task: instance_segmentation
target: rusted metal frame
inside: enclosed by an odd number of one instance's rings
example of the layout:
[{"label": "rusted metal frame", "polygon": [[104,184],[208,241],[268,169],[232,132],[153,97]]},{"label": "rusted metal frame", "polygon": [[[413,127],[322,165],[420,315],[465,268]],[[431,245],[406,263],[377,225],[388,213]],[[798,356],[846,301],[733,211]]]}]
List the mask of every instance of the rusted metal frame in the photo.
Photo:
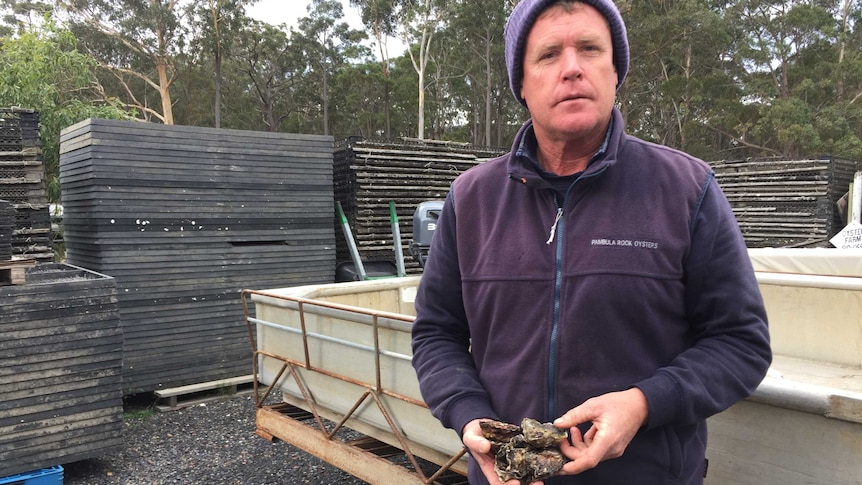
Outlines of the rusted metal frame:
[{"label": "rusted metal frame", "polygon": [[375,367],[376,389],[380,393],[383,390],[381,372],[380,356],[379,333],[379,318],[375,315],[373,318],[373,326],[372,324],[373,332],[374,353]]},{"label": "rusted metal frame", "polygon": [[[273,384],[269,386],[263,396],[260,396],[255,388],[255,402],[256,408],[261,408],[266,400],[274,389],[277,387],[277,383],[281,380],[283,375],[285,371],[288,367],[288,363],[284,363],[273,381]],[[253,356],[256,362],[258,355],[264,355],[256,352]],[[255,382],[257,378],[255,374]]]},{"label": "rusted metal frame", "polygon": [[396,438],[400,444],[403,451],[407,456],[417,475],[425,482],[426,478],[418,463],[415,456],[410,448],[403,435],[393,420],[390,414],[377,394],[371,391],[370,394],[375,401],[380,411]]},{"label": "rusted metal frame", "polygon": [[323,420],[318,411],[316,406],[301,380],[294,364],[287,367],[289,367],[291,375],[294,377],[294,380],[298,387],[305,401],[310,409],[319,428],[322,434],[326,435],[326,429]]},{"label": "rusted metal frame", "polygon": [[262,401],[258,401],[259,393],[258,374],[259,372],[257,360],[257,348],[256,341],[249,317],[249,309],[247,301],[247,296],[252,292],[249,290],[244,290],[241,291],[241,302],[243,309],[245,321],[247,329],[253,357],[252,361],[253,369],[253,391],[257,407],[259,407]]},{"label": "rusted metal frame", "polygon": [[[416,473],[425,484],[432,484],[467,452],[464,448],[430,477],[426,477],[404,436],[398,428],[379,396],[383,394],[427,409],[427,403],[394,392],[383,389],[381,372],[379,340],[379,318],[384,317],[408,322],[413,321],[401,315],[384,312],[370,311],[344,305],[315,301],[297,297],[284,296],[249,290],[242,290],[243,305],[254,356],[254,374],[256,382],[258,370],[257,356],[261,355],[279,360],[284,363],[270,389],[275,388],[287,367],[320,428],[320,432],[330,441],[346,423],[367,397],[371,396],[412,465]],[[366,314],[372,316],[375,360],[375,386],[353,378],[314,367],[310,363],[310,357],[304,309],[306,304]],[[252,293],[292,301],[298,304],[305,362],[301,362],[269,352],[257,350],[251,329],[251,323],[245,296]],[[315,404],[302,383],[295,367],[300,367],[365,388],[366,390],[331,432],[327,432]]]},{"label": "rusted metal frame", "polygon": [[[334,378],[368,389],[374,390],[374,386],[363,381],[312,366],[307,366],[305,363],[269,352],[261,350],[256,352],[257,355],[261,355],[279,360],[289,365],[303,368],[309,371],[316,372]],[[422,401],[390,391],[377,392],[418,406],[427,408],[427,404]]]},{"label": "rusted metal frame", "polygon": [[[319,427],[320,433],[324,435],[327,440],[332,440],[338,432],[347,422],[366,399],[371,396],[401,447],[413,467],[415,472],[425,484],[431,484],[444,473],[463,456],[466,450],[463,450],[452,458],[444,465],[429,479],[424,473],[419,465],[415,455],[386,407],[375,390],[366,384],[355,380],[345,379],[354,384],[365,387],[365,391],[349,410],[335,426],[332,431],[327,431],[319,414],[315,403],[302,383],[296,367],[304,367],[302,363],[264,351],[259,351],[260,355],[282,360],[285,364],[270,388],[274,388],[280,379],[285,367],[289,368],[306,404],[311,411]],[[324,374],[339,378],[339,376],[324,372]],[[423,406],[428,407],[423,402]]]},{"label": "rusted metal frame", "polygon": [[241,301],[246,325],[252,352],[253,378],[253,391],[256,409],[261,408],[263,404],[275,387],[275,384],[280,380],[287,366],[286,362],[282,367],[278,373],[272,385],[268,387],[263,396],[260,395],[259,376],[258,357],[262,353],[258,351],[254,332],[251,324],[247,296],[255,291],[251,290],[241,290]]},{"label": "rusted metal frame", "polygon": [[427,478],[425,482],[427,484],[433,484],[444,474],[448,471],[450,471],[451,467],[461,459],[465,455],[467,451],[466,447],[463,447],[460,452],[451,457],[449,461],[448,461],[437,470],[432,476]]},{"label": "rusted metal frame", "polygon": [[[376,392],[373,386],[362,381],[311,366],[307,366],[303,363],[292,359],[265,351],[257,351],[257,354],[283,361],[284,365],[270,388],[274,388],[280,379],[285,367],[290,368],[295,380],[303,395],[304,399],[311,408],[315,405],[305,390],[305,388],[299,380],[298,374],[295,374],[295,367],[299,367],[347,382],[366,389],[365,394],[371,394],[377,402],[377,394],[383,394],[422,407],[427,408],[427,404],[421,401],[389,391],[381,393]],[[367,396],[363,395],[360,399],[348,413],[348,418]],[[378,405],[383,413],[385,418],[390,421],[389,413],[383,409],[378,400]]]},{"label": "rusted metal frame", "polygon": [[300,320],[301,331],[303,346],[306,368],[311,368],[310,359],[308,340],[307,333],[305,317],[304,306],[304,302],[298,302],[298,309]]},{"label": "rusted metal frame", "polygon": [[327,435],[327,439],[332,439],[337,433],[346,423],[353,414],[365,400],[368,396],[372,394],[371,390],[366,388],[366,390],[358,400],[354,404],[351,408],[336,425],[332,431]]}]

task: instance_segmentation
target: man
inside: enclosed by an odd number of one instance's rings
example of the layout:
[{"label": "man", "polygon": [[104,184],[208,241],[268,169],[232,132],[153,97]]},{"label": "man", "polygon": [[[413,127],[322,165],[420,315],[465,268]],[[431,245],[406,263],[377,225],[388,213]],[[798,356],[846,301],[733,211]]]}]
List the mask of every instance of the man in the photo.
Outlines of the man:
[{"label": "man", "polygon": [[469,482],[498,484],[489,442],[482,437],[478,421],[492,419],[518,424],[526,416],[570,430],[570,442],[560,446],[570,461],[548,484],[699,484],[705,475],[706,418],[750,395],[763,378],[771,361],[765,310],[737,222],[708,165],[683,153],[627,136],[613,98],[628,69],[629,50],[624,23],[612,0],[523,0],[513,10],[506,28],[506,58],[513,95],[528,108],[531,118],[517,134],[510,153],[466,171],[453,184],[440,217],[416,301],[417,316],[413,331],[413,361],[426,403],[442,423],[458,432],[470,453]]}]

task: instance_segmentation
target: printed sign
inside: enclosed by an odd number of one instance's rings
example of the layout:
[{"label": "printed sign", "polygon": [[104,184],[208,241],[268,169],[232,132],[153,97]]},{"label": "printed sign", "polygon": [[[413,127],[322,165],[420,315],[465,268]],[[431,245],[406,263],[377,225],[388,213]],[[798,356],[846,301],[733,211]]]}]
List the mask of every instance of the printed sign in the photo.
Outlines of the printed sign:
[{"label": "printed sign", "polygon": [[840,249],[847,249],[862,248],[862,225],[858,222],[852,222],[843,229],[830,240],[831,244]]}]

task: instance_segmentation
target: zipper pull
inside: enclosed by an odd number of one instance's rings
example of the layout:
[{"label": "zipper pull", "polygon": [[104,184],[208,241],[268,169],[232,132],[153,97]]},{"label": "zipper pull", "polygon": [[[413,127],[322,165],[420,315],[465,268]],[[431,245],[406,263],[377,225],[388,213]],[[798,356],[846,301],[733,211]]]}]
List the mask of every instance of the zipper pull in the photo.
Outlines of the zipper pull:
[{"label": "zipper pull", "polygon": [[550,229],[550,234],[549,238],[546,242],[546,245],[550,245],[554,239],[558,224],[562,216],[563,212],[563,208],[559,207],[553,223]]}]

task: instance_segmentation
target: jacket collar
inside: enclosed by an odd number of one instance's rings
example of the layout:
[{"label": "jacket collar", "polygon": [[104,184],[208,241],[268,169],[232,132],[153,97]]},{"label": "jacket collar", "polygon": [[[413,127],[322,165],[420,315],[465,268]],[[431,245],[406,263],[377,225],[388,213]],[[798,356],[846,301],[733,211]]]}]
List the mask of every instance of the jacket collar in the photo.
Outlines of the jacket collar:
[{"label": "jacket collar", "polygon": [[[536,154],[535,138],[533,134],[533,123],[531,118],[525,122],[519,130],[513,142],[508,162],[508,172],[510,178],[535,188],[547,188],[551,185],[543,178]],[[597,173],[615,164],[619,152],[622,148],[625,137],[625,133],[622,116],[618,108],[614,107],[612,113],[609,131],[602,146],[594,156],[587,168],[582,175],[589,175]]]}]

